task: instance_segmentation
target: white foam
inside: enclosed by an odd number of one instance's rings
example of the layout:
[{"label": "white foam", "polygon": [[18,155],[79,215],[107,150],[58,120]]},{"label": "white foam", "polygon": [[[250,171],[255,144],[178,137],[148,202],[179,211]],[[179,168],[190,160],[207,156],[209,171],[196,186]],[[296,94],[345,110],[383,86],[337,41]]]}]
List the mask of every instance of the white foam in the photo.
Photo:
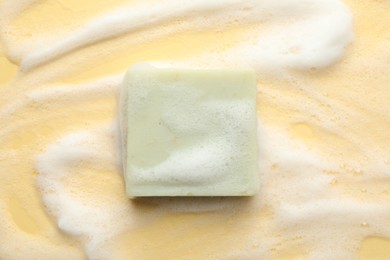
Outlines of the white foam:
[{"label": "white foam", "polygon": [[[236,234],[245,244],[223,250],[234,259],[273,258],[272,250],[285,250],[295,246],[302,247],[310,259],[348,259],[357,257],[361,241],[369,235],[390,236],[390,199],[376,190],[375,181],[388,181],[390,176],[387,146],[373,148],[368,137],[365,141],[345,126],[351,121],[353,129],[358,126],[354,120],[338,120],[343,117],[367,119],[373,117],[389,120],[388,113],[380,106],[369,104],[359,109],[343,103],[341,97],[333,99],[320,96],[315,86],[300,81],[300,76],[293,74],[292,78],[296,83],[292,84],[304,92],[307,98],[297,100],[295,96],[271,86],[261,86],[262,98],[272,100],[271,104],[281,111],[297,111],[285,123],[307,121],[312,115],[320,119],[311,121],[315,126],[356,149],[366,157],[365,161],[352,160],[347,156],[334,156],[321,154],[317,151],[333,152],[342,146],[330,144],[310,149],[303,142],[293,140],[286,129],[276,128],[267,123],[259,130],[261,193],[248,203],[233,198],[193,199],[153,199],[148,201],[157,207],[145,212],[134,207],[126,198],[120,172],[120,166],[116,134],[118,130],[111,126],[82,129],[55,142],[37,159],[38,184],[45,205],[61,230],[80,241],[90,259],[113,258],[115,250],[106,241],[117,241],[122,232],[131,234],[133,228],[142,228],[146,222],[162,215],[177,212],[197,213],[215,211],[221,216],[240,215],[249,227],[244,234]],[[339,0],[231,1],[160,1],[151,5],[142,3],[98,16],[76,31],[69,31],[66,37],[41,35],[21,43],[14,40],[7,32],[8,20],[32,1],[3,0],[3,5],[1,36],[7,44],[11,56],[21,60],[23,69],[30,70],[95,43],[131,34],[133,38],[124,44],[143,43],[178,32],[256,24],[258,30],[242,36],[242,41],[237,46],[206,52],[182,60],[156,61],[162,67],[173,65],[183,67],[232,67],[247,66],[254,67],[263,78],[266,73],[282,77],[291,69],[305,70],[330,66],[342,58],[346,48],[353,38],[353,27],[351,14],[344,4]],[[55,85],[47,89],[31,90],[28,84],[19,86],[25,99],[18,101],[9,101],[0,109],[2,122],[17,118],[11,116],[33,102],[45,105],[57,101],[65,107],[68,103],[63,101],[85,102],[89,95],[114,97],[118,79],[77,86]],[[0,251],[14,257],[19,244],[23,244],[20,255],[48,256],[53,259],[66,253],[46,246],[47,242],[21,233],[7,214],[6,205],[0,204],[0,227],[7,239],[16,243],[0,243]],[[364,199],[349,193],[353,188],[337,187],[335,180],[340,185],[365,185],[368,194]],[[182,156],[191,157],[195,154],[194,160],[205,161],[204,155],[191,150]],[[23,120],[12,127],[21,128],[42,118]],[[175,158],[164,166],[167,174],[172,174],[170,168],[183,158]],[[172,118],[169,122],[182,131],[191,131],[191,125],[178,125]],[[388,48],[386,44],[376,58],[382,66],[388,61],[380,59]],[[4,127],[0,133],[2,138],[13,132],[16,128]],[[362,55],[361,60],[354,60],[358,66],[364,67],[367,57]],[[155,24],[166,23],[171,25],[154,32]],[[272,216],[265,220],[260,216],[267,208]],[[36,77],[56,78],[57,74],[51,72]],[[362,174],[357,176],[347,174],[351,169]],[[367,98],[363,97],[355,100],[366,105]],[[239,119],[243,112],[238,112],[231,117]],[[15,158],[16,150],[11,150],[9,158]],[[189,164],[181,167],[193,170]],[[326,172],[339,172],[337,176]],[[348,166],[341,166],[348,159]],[[80,52],[80,60],[86,57]],[[203,239],[198,248],[203,248]],[[211,155],[214,147],[209,148]]]},{"label": "white foam", "polygon": [[[243,24],[256,22],[269,24],[265,31],[254,34],[246,39],[236,48],[226,53],[219,54],[212,60],[213,55],[195,58],[193,63],[203,63],[219,64],[222,58],[229,64],[237,64],[255,67],[262,71],[269,71],[278,67],[291,68],[321,68],[336,62],[342,55],[346,46],[351,42],[353,36],[351,14],[343,4],[337,0],[308,1],[292,0],[280,2],[270,1],[246,1],[244,5],[241,0],[231,0],[227,1],[183,1],[179,4],[175,1],[164,1],[164,4],[156,5],[141,5],[121,8],[91,21],[85,26],[48,46],[46,45],[26,53],[22,59],[21,66],[22,70],[28,70],[40,65],[83,46],[108,39],[122,34],[131,33],[137,36],[137,31],[147,31],[157,24],[181,18],[184,22],[179,26],[172,29],[181,31],[207,27],[224,26],[234,23]],[[155,37],[154,33],[145,36],[138,33],[138,38],[147,41]],[[169,27],[159,32],[160,37],[173,33]],[[198,16],[203,12],[214,15]]]},{"label": "white foam", "polygon": [[[95,191],[85,193],[85,187],[78,186],[77,182],[82,182],[89,178],[98,178],[93,174],[84,173],[90,169],[96,169],[97,164],[104,175],[106,171],[114,173],[118,168],[118,156],[112,128],[104,127],[72,134],[61,140],[56,144],[48,148],[46,152],[39,157],[37,167],[40,173],[38,180],[38,185],[43,193],[43,199],[50,213],[58,218],[58,226],[68,233],[84,241],[87,254],[92,258],[96,259],[104,256],[104,242],[131,226],[134,219],[128,218],[123,214],[131,214],[131,210],[126,213],[129,208],[126,199],[123,195],[123,187],[120,176],[116,174],[109,175],[107,183],[100,183],[101,187],[96,187]],[[74,172],[74,168],[81,164],[85,166]]]},{"label": "white foam", "polygon": [[[274,217],[264,230],[253,229],[248,235],[254,241],[261,241],[260,246],[246,252],[245,257],[262,255],[267,258],[270,249],[277,246],[281,241],[275,235],[282,231],[286,239],[298,237],[312,259],[341,258],[357,256],[357,248],[361,240],[366,236],[372,233],[390,235],[390,229],[382,220],[390,215],[390,208],[376,202],[362,202],[357,199],[344,197],[331,186],[332,176],[323,174],[324,170],[331,170],[336,166],[317,155],[298,142],[292,141],[278,129],[266,127],[261,133],[262,137],[260,162],[262,181],[261,192],[252,203],[256,207],[268,206],[274,210]],[[109,254],[113,250],[104,246],[104,241],[109,239],[114,241],[121,233],[138,226],[146,220],[135,218],[135,213],[124,194],[122,181],[117,173],[120,163],[117,159],[113,128],[104,127],[72,134],[48,148],[46,152],[38,158],[38,169],[40,173],[38,182],[43,194],[44,202],[52,214],[57,217],[59,227],[66,232],[79,238],[85,243],[87,255],[92,258]],[[143,219],[153,218],[171,211],[198,212],[216,210],[229,212],[243,206],[237,199],[192,199],[186,200],[179,199],[156,199],[149,201],[160,206],[153,211],[143,215]],[[93,175],[84,175],[89,165],[110,169],[109,178],[114,178],[115,182],[101,180],[95,183],[96,193],[83,192],[83,186],[76,186],[76,192],[72,191],[74,187],[65,180],[70,178],[74,184],[83,183],[84,177],[93,178]],[[74,165],[85,165],[77,171],[72,170]],[[367,227],[361,223],[369,223]],[[233,256],[238,252],[232,251]]]},{"label": "white foam", "polygon": [[263,1],[251,4],[251,10],[241,15],[241,9],[230,10],[232,17],[241,17],[243,23],[250,21],[265,23],[265,28],[256,33],[244,37],[243,42],[232,48],[218,52],[206,53],[183,62],[176,62],[179,67],[189,63],[195,66],[204,67],[204,63],[209,67],[217,67],[222,64],[228,67],[248,67],[255,68],[263,78],[265,74],[280,78],[288,75],[288,69],[300,69],[304,70],[321,69],[333,64],[340,60],[346,48],[353,40],[353,29],[352,16],[346,7],[339,1],[299,1],[292,0],[288,1]]},{"label": "white foam", "polygon": [[[172,183],[196,183],[211,184],[221,178],[227,172],[239,171],[242,166],[242,150],[246,150],[245,138],[240,137],[253,126],[244,124],[252,124],[251,115],[255,114],[254,108],[249,101],[245,100],[226,101],[222,100],[216,100],[199,103],[198,98],[201,93],[196,89],[185,88],[171,84],[164,87],[170,95],[168,101],[170,105],[164,108],[164,112],[161,117],[168,130],[176,134],[176,138],[185,137],[187,143],[190,135],[197,141],[196,145],[188,144],[172,153],[160,164],[145,168],[134,165],[130,167],[134,180],[141,180],[150,182],[157,179],[161,182]],[[145,85],[144,89],[138,85],[134,92],[142,92],[131,94],[132,98],[127,102],[141,102],[139,97],[149,92],[149,86]],[[122,134],[127,135],[127,124],[122,124]],[[123,106],[120,110],[127,111],[127,107]],[[199,171],[199,165],[202,165],[202,171]],[[141,103],[140,110],[144,107]],[[128,160],[125,154],[124,160]],[[213,124],[218,124],[218,128]],[[182,100],[184,95],[186,99]]]},{"label": "white foam", "polygon": [[[111,249],[104,246],[108,240],[114,241],[121,233],[137,227],[149,219],[171,211],[192,212],[212,211],[225,208],[232,210],[231,206],[240,203],[234,199],[225,202],[219,198],[209,200],[205,199],[195,199],[191,200],[173,199],[168,201],[164,199],[156,199],[150,202],[160,205],[160,207],[139,219],[133,205],[129,201],[124,192],[123,182],[120,174],[117,174],[120,167],[117,144],[115,140],[117,132],[113,126],[101,126],[85,131],[73,133],[47,148],[46,152],[37,158],[37,168],[39,172],[38,185],[42,192],[43,200],[49,212],[57,218],[59,228],[82,241],[85,247],[88,258],[97,259],[112,257]],[[98,167],[107,178],[103,179],[98,178],[96,171],[88,173],[90,169],[94,169]],[[88,183],[88,180],[93,182],[94,192],[80,185],[80,183]]]}]

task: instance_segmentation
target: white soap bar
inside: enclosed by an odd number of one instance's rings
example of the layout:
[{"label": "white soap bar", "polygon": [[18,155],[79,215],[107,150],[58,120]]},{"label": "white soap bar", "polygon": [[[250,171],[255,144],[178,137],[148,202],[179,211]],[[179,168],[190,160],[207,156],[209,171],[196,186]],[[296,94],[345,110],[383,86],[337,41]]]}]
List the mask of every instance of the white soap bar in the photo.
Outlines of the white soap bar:
[{"label": "white soap bar", "polygon": [[258,189],[257,148],[256,130],[257,126],[256,105],[256,81],[254,72],[250,70],[210,70],[158,69],[148,65],[137,65],[129,69],[124,80],[121,96],[121,127],[123,139],[123,162],[127,196],[132,197],[161,196],[247,196],[254,195]]}]

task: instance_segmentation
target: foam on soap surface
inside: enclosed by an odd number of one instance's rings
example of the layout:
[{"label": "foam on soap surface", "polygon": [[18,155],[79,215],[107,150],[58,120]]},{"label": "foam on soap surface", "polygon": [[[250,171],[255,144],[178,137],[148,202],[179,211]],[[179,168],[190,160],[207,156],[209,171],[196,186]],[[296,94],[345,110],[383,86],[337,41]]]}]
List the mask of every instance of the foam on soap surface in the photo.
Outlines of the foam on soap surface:
[{"label": "foam on soap surface", "polygon": [[127,193],[130,197],[155,196],[242,196],[253,195],[258,189],[256,128],[256,81],[254,72],[249,70],[203,70],[159,69],[142,64],[129,69],[123,83],[121,97],[121,129],[124,146],[123,159]]},{"label": "foam on soap surface", "polygon": [[[5,57],[22,68],[11,84],[0,87],[0,210],[0,259],[87,259],[176,259],[182,256],[194,259],[301,259],[357,259],[362,244],[368,236],[390,237],[389,142],[390,127],[388,74],[390,22],[388,1],[319,0],[253,1],[232,0],[224,1],[149,1],[103,0],[66,1],[2,0],[0,4],[0,47]],[[259,195],[252,198],[156,198],[129,202],[124,191],[124,183],[121,176],[120,145],[116,118],[119,87],[128,65],[147,59],[154,65],[194,68],[251,67],[257,71],[260,125],[258,134],[261,163],[259,167],[260,184]],[[175,124],[175,119],[168,118],[172,126],[184,132],[191,131],[192,124]]]}]

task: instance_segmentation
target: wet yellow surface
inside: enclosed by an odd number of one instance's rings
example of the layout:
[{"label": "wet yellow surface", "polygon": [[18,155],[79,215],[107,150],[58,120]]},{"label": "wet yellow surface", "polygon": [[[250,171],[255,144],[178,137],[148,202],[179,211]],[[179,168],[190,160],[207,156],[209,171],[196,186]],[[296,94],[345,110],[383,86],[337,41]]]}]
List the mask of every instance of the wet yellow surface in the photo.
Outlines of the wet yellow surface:
[{"label": "wet yellow surface", "polygon": [[[12,63],[6,56],[3,50],[0,55],[0,72],[1,70],[0,79],[0,85],[3,86],[11,82],[12,80],[16,75],[18,68],[18,66]],[[1,51],[1,47],[0,45],[0,49]]]}]

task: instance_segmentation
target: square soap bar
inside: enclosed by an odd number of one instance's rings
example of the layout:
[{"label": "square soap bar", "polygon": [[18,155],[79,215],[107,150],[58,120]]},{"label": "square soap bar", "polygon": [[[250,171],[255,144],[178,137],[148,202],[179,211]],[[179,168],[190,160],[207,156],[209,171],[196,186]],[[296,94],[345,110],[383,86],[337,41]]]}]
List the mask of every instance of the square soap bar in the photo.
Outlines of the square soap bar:
[{"label": "square soap bar", "polygon": [[257,153],[256,77],[252,70],[214,70],[158,69],[146,64],[139,64],[129,69],[124,80],[121,96],[121,111],[120,120],[123,139],[123,156],[124,174],[127,196],[132,197],[165,196],[247,196],[254,195],[258,188]]}]

